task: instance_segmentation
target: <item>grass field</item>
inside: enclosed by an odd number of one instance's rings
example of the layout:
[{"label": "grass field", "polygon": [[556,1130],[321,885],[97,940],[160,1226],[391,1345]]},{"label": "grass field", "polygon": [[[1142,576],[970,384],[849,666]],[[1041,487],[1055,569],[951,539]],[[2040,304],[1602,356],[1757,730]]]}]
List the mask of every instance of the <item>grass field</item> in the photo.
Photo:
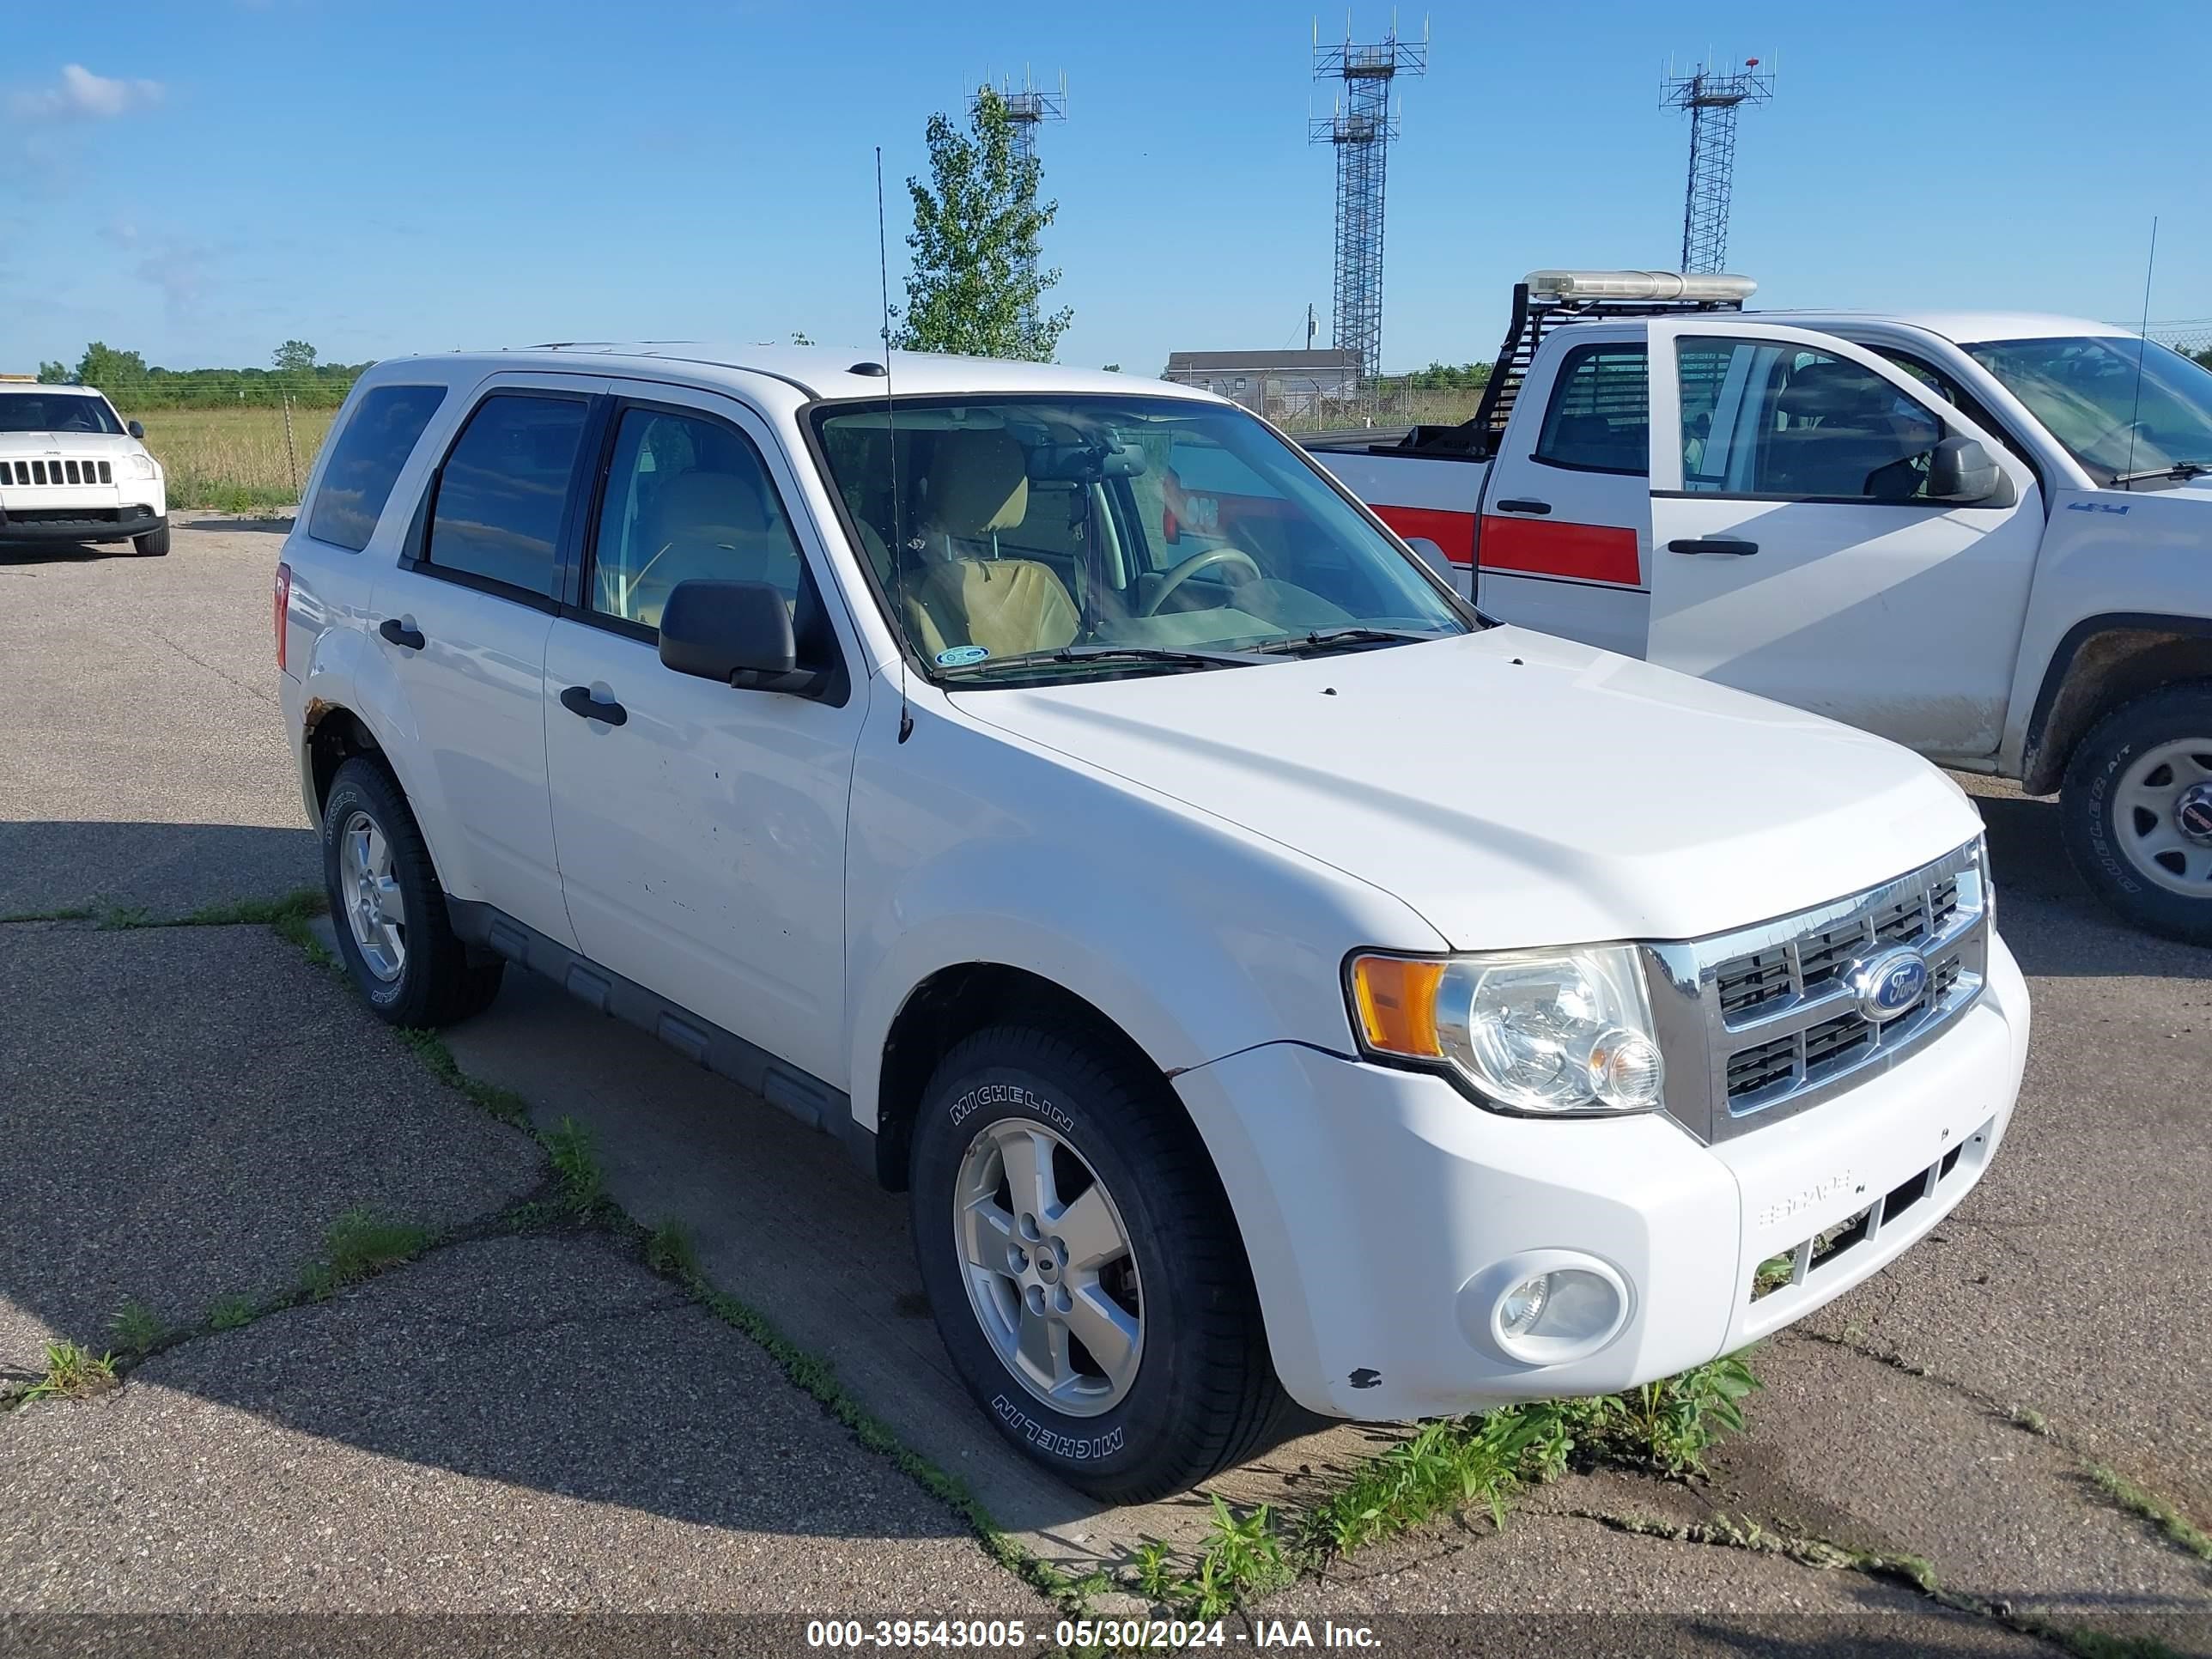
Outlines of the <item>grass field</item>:
[{"label": "grass field", "polygon": [[148,447],[166,470],[169,505],[178,507],[209,507],[242,513],[295,503],[315,454],[329,430],[335,410],[293,410],[294,452],[289,459],[283,410],[248,407],[234,410],[120,411],[143,422]]}]

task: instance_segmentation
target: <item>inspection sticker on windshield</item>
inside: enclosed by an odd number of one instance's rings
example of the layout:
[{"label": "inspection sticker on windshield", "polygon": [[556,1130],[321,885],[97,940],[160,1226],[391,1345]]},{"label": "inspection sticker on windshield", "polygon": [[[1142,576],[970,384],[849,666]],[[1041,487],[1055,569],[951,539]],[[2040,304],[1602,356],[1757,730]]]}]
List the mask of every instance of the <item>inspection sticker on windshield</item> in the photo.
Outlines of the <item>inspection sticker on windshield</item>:
[{"label": "inspection sticker on windshield", "polygon": [[951,667],[966,665],[985,660],[990,654],[987,648],[978,645],[970,644],[947,648],[936,653],[934,659],[939,665]]}]

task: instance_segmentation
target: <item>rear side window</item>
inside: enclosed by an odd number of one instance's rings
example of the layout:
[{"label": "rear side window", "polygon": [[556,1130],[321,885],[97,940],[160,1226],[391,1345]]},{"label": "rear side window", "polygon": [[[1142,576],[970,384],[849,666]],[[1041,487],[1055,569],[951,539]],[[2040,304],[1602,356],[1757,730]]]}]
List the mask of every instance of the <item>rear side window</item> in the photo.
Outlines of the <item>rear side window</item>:
[{"label": "rear side window", "polygon": [[554,592],[554,568],[566,501],[588,406],[583,399],[548,395],[499,393],[486,398],[475,410],[444,464],[423,559],[434,567],[550,597]]},{"label": "rear side window", "polygon": [[431,386],[390,386],[376,388],[364,394],[336,443],[322,477],[310,514],[309,534],[319,540],[357,552],[370,540],[398,476],[447,392],[445,387]]},{"label": "rear side window", "polygon": [[1533,459],[1553,465],[1579,470],[1643,475],[1649,471],[1648,361],[1643,343],[1619,343],[1586,345],[1571,349],[1565,361],[1544,420]]}]

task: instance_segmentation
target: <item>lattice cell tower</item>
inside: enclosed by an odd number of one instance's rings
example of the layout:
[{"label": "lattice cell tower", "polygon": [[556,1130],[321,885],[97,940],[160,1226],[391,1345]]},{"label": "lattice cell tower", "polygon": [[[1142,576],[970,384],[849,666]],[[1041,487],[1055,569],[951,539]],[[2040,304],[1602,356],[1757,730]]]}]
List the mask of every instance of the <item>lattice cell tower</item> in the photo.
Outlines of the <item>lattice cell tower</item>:
[{"label": "lattice cell tower", "polygon": [[1685,273],[1718,272],[1725,269],[1738,112],[1744,105],[1767,103],[1773,95],[1773,73],[1761,73],[1759,58],[1749,58],[1739,70],[1718,70],[1708,64],[1684,76],[1670,73],[1662,82],[1662,106],[1688,112],[1691,136],[1680,267]]},{"label": "lattice cell tower", "polygon": [[1335,347],[1357,350],[1363,381],[1380,372],[1386,176],[1389,146],[1399,134],[1399,118],[1391,107],[1392,86],[1397,76],[1425,74],[1429,45],[1425,30],[1419,43],[1398,40],[1395,21],[1388,34],[1377,43],[1356,44],[1349,38],[1340,46],[1321,46],[1316,35],[1313,53],[1314,78],[1341,80],[1343,86],[1331,116],[1310,119],[1310,143],[1332,144],[1336,160],[1335,228],[1333,338]]},{"label": "lattice cell tower", "polygon": [[[1036,130],[1042,122],[1063,122],[1066,118],[1066,82],[1063,73],[1057,90],[1035,87],[1025,68],[1024,86],[1016,89],[1008,80],[995,89],[1013,125],[1018,156],[1025,162],[1036,155]],[[969,101],[971,114],[988,88],[988,83],[971,94]]]}]

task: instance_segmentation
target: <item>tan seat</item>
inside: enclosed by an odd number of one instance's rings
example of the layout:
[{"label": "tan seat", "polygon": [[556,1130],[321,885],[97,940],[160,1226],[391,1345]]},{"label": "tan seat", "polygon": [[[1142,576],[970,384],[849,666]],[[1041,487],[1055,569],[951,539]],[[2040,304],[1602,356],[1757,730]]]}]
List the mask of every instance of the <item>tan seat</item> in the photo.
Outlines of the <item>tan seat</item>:
[{"label": "tan seat", "polygon": [[945,430],[936,434],[926,487],[930,529],[915,561],[905,572],[907,617],[917,647],[930,658],[950,647],[973,643],[997,657],[1058,648],[1073,642],[1080,626],[1079,612],[1058,574],[1036,560],[979,556],[975,544],[1021,524],[1027,513],[1026,459],[1019,444],[1002,429]]},{"label": "tan seat", "polygon": [[639,569],[628,573],[601,566],[599,608],[655,626],[668,594],[682,580],[695,579],[768,582],[790,596],[799,586],[799,554],[788,533],[772,515],[758,481],[736,473],[691,471],[667,479],[655,504],[650,532],[640,538],[650,553]]}]

